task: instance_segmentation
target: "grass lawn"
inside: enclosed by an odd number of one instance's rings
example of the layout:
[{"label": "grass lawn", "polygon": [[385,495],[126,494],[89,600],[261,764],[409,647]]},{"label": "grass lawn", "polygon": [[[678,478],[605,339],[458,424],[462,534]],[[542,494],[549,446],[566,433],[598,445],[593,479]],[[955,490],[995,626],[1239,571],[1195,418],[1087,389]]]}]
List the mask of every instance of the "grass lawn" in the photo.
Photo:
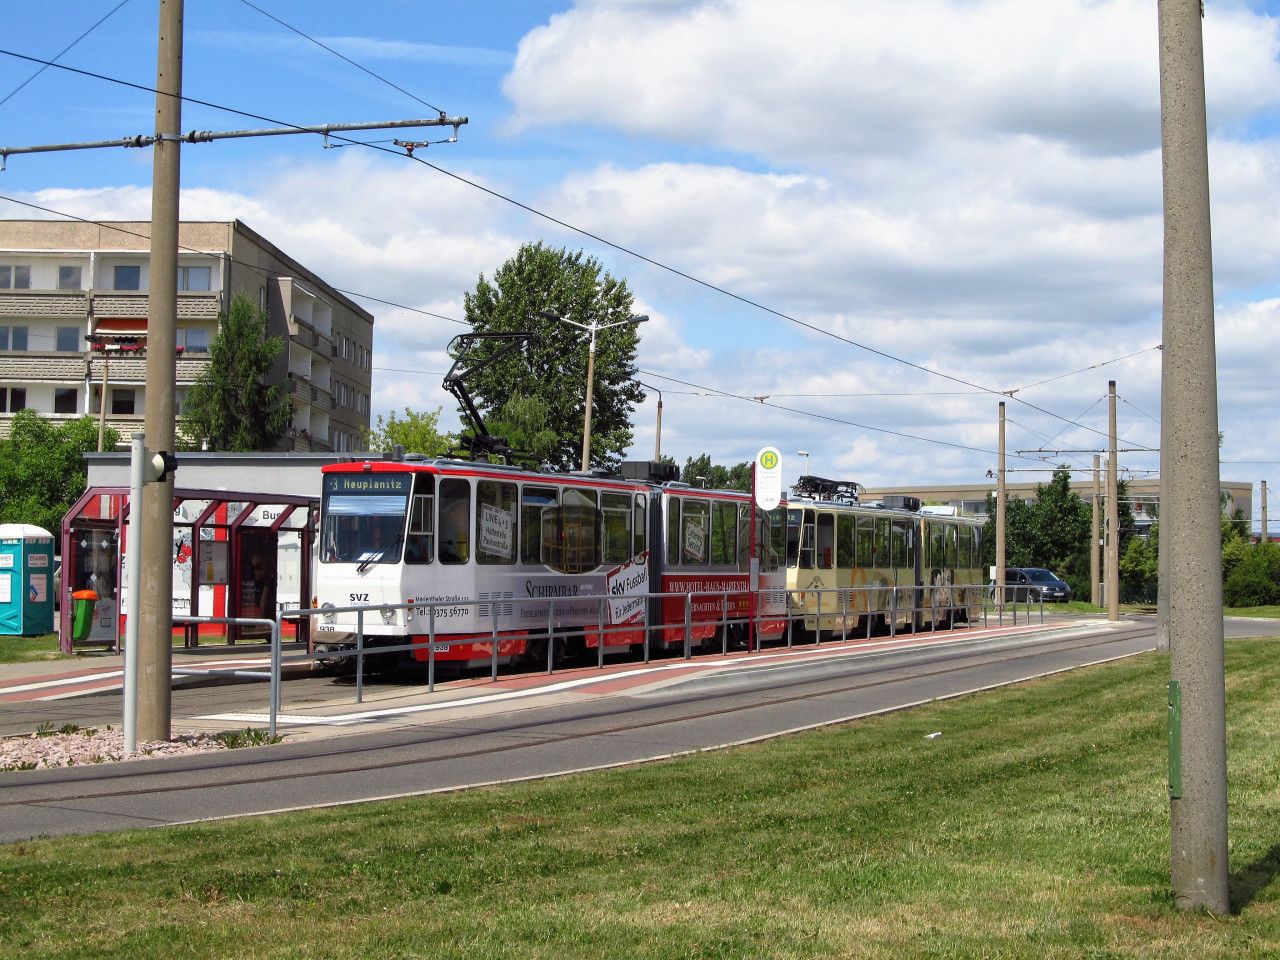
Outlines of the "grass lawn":
[{"label": "grass lawn", "polygon": [[0,663],[15,663],[69,658],[60,651],[57,633],[31,637],[20,637],[8,636],[0,637]]},{"label": "grass lawn", "polygon": [[214,957],[649,958],[1195,958],[1276,957],[1280,950],[1280,754],[1275,747],[1280,721],[1280,640],[1228,642],[1233,916],[1180,913],[1171,903],[1165,727],[1167,660],[1151,655],[830,729],[676,761],[499,788],[200,826],[22,843],[0,848],[0,957]]},{"label": "grass lawn", "polygon": [[1224,614],[1228,616],[1268,618],[1280,618],[1280,604],[1254,607],[1230,607],[1224,608]]}]

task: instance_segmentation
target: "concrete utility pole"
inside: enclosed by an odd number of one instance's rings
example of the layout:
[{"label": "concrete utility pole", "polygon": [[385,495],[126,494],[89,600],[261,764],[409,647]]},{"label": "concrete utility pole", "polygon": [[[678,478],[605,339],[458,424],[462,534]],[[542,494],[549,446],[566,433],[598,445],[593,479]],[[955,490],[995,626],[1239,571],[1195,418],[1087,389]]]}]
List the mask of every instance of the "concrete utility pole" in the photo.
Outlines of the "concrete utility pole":
[{"label": "concrete utility pole", "polygon": [[997,482],[995,568],[994,582],[996,586],[996,605],[1002,616],[1005,596],[1004,585],[1006,572],[1006,480],[1005,451],[1006,441],[1005,402],[1001,401],[998,406],[999,416]]},{"label": "concrete utility pole", "polygon": [[1267,484],[1266,480],[1261,480],[1261,519],[1260,542],[1264,543],[1268,542],[1268,515],[1267,492]]},{"label": "concrete utility pole", "polygon": [[1100,572],[1101,497],[1100,482],[1100,455],[1094,453],[1093,458],[1090,563],[1091,594],[1090,603],[1100,608],[1102,599],[1101,595]]},{"label": "concrete utility pole", "polygon": [[1162,385],[1161,472],[1163,483],[1161,539],[1168,541],[1168,624],[1171,658],[1169,756],[1172,885],[1178,907],[1229,913],[1225,696],[1220,537],[1220,490],[1216,369],[1201,3],[1197,0],[1160,0],[1158,7],[1164,210],[1164,297]]},{"label": "concrete utility pole", "polygon": [[1106,598],[1109,621],[1119,621],[1119,515],[1116,398],[1116,381],[1109,381],[1109,454],[1107,484],[1107,533],[1105,563],[1106,571]]},{"label": "concrete utility pole", "polygon": [[[183,29],[183,0],[159,0],[151,238],[144,429],[146,444],[153,450],[173,452],[175,433],[176,327]],[[138,695],[137,732],[140,740],[169,740],[171,731],[172,605],[173,552],[172,475],[165,479],[145,484],[141,506],[142,542],[127,544],[128,551],[141,549],[138,648]]]}]

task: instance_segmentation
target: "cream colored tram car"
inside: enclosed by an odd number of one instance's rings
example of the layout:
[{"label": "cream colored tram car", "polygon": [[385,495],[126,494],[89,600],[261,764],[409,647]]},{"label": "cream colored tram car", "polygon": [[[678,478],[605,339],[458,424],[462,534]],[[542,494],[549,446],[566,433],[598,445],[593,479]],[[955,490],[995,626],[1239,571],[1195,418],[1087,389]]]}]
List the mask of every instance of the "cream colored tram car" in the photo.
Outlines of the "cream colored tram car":
[{"label": "cream colored tram car", "polygon": [[788,505],[787,550],[787,581],[790,615],[795,618],[793,629],[810,635],[820,630],[824,636],[864,635],[875,630],[937,627],[958,622],[972,622],[981,616],[980,522],[970,519],[838,501],[792,499]]}]

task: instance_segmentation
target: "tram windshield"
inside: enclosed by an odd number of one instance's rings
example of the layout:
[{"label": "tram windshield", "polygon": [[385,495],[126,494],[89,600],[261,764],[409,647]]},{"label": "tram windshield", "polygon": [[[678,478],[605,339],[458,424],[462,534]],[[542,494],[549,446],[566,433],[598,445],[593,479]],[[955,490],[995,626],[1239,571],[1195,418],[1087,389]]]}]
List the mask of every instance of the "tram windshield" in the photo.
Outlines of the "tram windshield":
[{"label": "tram windshield", "polygon": [[404,540],[405,525],[412,478],[409,474],[329,474],[325,476],[322,505],[321,562],[370,564],[399,562]]}]

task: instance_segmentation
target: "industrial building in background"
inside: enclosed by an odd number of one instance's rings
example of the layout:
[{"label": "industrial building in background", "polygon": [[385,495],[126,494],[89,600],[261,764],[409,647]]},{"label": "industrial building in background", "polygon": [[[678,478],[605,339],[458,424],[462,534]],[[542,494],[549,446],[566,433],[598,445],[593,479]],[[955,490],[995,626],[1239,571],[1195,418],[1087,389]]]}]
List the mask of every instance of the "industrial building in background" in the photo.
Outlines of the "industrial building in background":
[{"label": "industrial building in background", "polygon": [[[149,278],[150,222],[126,221],[95,223],[37,220],[1,220],[0,225],[0,436],[7,435],[12,415],[26,407],[54,420],[91,415],[118,431],[123,449],[143,422]],[[220,312],[226,313],[235,294],[243,294],[268,313],[268,334],[286,343],[270,374],[270,383],[288,382],[293,410],[292,424],[279,449],[323,452],[359,449],[369,424],[374,317],[239,220],[182,222],[179,232],[176,400],[182,434],[181,407],[187,391],[207,363]]]}]

